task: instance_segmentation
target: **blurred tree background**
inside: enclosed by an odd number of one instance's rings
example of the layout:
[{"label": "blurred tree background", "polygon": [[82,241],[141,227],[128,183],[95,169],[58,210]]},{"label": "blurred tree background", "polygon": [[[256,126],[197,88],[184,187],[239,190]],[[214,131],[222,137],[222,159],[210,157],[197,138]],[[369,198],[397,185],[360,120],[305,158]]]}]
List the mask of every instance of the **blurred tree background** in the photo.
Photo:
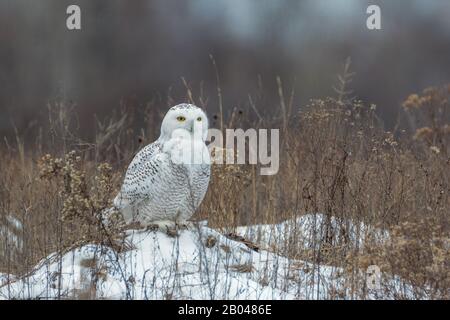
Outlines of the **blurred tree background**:
[{"label": "blurred tree background", "polygon": [[[197,95],[201,93],[208,99],[208,111],[217,110],[216,72],[209,55],[215,57],[226,113],[234,107],[246,107],[249,95],[259,95],[258,106],[262,111],[277,107],[278,99],[276,76],[280,76],[287,90],[295,88],[296,96],[294,106],[299,107],[312,98],[335,94],[332,88],[346,58],[352,56],[352,70],[356,73],[351,85],[356,97],[378,105],[377,111],[388,129],[394,125],[400,104],[410,93],[419,91],[428,86],[450,82],[450,0],[398,0],[394,1],[338,0],[186,0],[115,0],[103,1],[81,0],[0,0],[0,136],[14,134],[14,124],[22,134],[47,113],[47,103],[53,99],[62,98],[75,104],[82,132],[89,136],[93,127],[94,115],[101,117],[122,103],[131,108],[141,108],[151,100],[162,111],[170,104],[185,100],[186,91],[183,78]],[[380,4],[382,16],[382,31],[371,31],[366,28],[366,9],[369,4]],[[66,30],[66,7],[71,4],[80,5],[82,13],[82,31]]]}]

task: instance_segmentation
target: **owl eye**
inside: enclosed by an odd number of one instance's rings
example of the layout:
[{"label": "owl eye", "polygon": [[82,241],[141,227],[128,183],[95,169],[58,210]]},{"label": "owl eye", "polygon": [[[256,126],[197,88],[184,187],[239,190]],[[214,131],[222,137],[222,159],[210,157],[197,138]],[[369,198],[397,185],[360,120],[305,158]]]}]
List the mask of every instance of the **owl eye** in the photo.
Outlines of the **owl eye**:
[{"label": "owl eye", "polygon": [[199,117],[198,116],[197,121],[201,122],[199,121],[202,121],[202,119],[203,118]]},{"label": "owl eye", "polygon": [[176,119],[180,122],[183,122],[187,119],[183,116],[178,116]]}]

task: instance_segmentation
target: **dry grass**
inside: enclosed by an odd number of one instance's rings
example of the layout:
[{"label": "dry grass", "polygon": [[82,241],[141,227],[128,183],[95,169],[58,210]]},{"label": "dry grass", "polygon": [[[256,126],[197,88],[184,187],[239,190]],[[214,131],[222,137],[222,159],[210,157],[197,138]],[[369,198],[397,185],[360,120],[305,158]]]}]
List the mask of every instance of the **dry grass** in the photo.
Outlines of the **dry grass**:
[{"label": "dry grass", "polygon": [[[257,166],[241,165],[215,165],[207,196],[197,214],[196,219],[209,218],[209,224],[227,234],[234,233],[238,225],[269,224],[294,218],[309,213],[323,213],[326,217],[318,228],[326,232],[309,248],[304,247],[298,230],[293,227],[291,234],[270,248],[281,254],[299,259],[342,267],[346,275],[346,293],[329,288],[329,298],[357,297],[364,285],[360,271],[375,263],[385,272],[402,277],[419,288],[414,293],[414,297],[450,298],[450,245],[449,241],[450,185],[450,122],[449,87],[427,89],[419,95],[410,95],[403,105],[399,125],[394,132],[384,131],[375,112],[377,107],[343,99],[346,87],[342,86],[338,99],[314,100],[296,112],[290,98],[287,102],[279,80],[280,112],[262,118],[251,98],[246,112],[235,110],[227,119],[219,115],[222,128],[252,127],[261,128],[282,128],[280,150],[280,172],[273,176],[260,176]],[[24,228],[13,231],[24,240],[23,249],[16,249],[9,236],[0,233],[0,272],[24,274],[40,259],[55,251],[61,252],[81,243],[96,242],[111,244],[120,236],[120,223],[108,229],[103,224],[100,213],[108,207],[119,186],[126,166],[139,148],[156,138],[161,116],[153,114],[149,105],[141,116],[123,107],[106,121],[97,123],[97,135],[91,144],[82,141],[76,131],[76,122],[70,106],[58,101],[49,107],[49,122],[37,131],[35,144],[25,146],[19,132],[14,143],[5,140],[0,161],[0,226],[10,223],[6,217],[10,215],[22,222]],[[363,244],[355,243],[350,235],[350,224],[357,225],[362,222],[367,226]],[[376,240],[376,230],[390,231],[389,241]],[[237,266],[235,271],[248,272],[252,268]],[[260,234],[251,239],[242,240],[258,244]],[[250,121],[249,113],[256,113],[258,121]],[[215,246],[214,239],[210,239],[208,246]],[[195,97],[189,89],[191,101]]]}]

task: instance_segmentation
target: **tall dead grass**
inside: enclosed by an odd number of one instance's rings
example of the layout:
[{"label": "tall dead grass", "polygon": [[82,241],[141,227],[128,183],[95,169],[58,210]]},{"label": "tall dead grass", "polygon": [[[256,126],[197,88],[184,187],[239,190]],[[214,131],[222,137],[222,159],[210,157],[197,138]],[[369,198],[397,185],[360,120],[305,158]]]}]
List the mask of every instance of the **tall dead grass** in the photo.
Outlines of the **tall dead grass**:
[{"label": "tall dead grass", "polygon": [[[330,98],[311,100],[309,104],[296,110],[290,98],[286,98],[279,78],[280,112],[262,117],[251,97],[246,108],[233,110],[229,117],[213,115],[214,119],[220,118],[221,128],[253,127],[258,128],[281,128],[280,169],[275,176],[260,176],[257,165],[214,165],[208,193],[195,218],[209,220],[209,224],[225,233],[234,233],[238,225],[271,224],[295,218],[308,213],[322,213],[325,217],[316,227],[325,232],[308,247],[302,246],[302,235],[293,227],[288,242],[271,248],[281,254],[319,264],[323,263],[343,268],[348,282],[346,292],[330,291],[329,298],[356,297],[367,291],[360,271],[374,264],[391,275],[398,275],[417,286],[414,297],[449,298],[450,286],[449,214],[450,210],[449,103],[450,87],[432,88],[406,98],[398,125],[394,132],[385,131],[376,114],[376,106],[345,98],[345,84],[337,99]],[[111,245],[111,239],[120,235],[120,228],[106,230],[100,215],[117,192],[127,165],[140,148],[157,137],[162,114],[155,114],[150,104],[139,114],[122,106],[109,119],[96,122],[96,134],[91,143],[80,139],[72,107],[59,100],[49,106],[49,121],[37,131],[35,145],[25,145],[19,131],[15,143],[5,140],[0,158],[0,226],[10,225],[10,216],[20,221],[23,226],[12,231],[24,241],[20,249],[12,242],[10,233],[0,233],[0,271],[23,275],[40,259],[55,251],[62,251],[85,242],[105,242]],[[362,224],[371,227],[360,231],[365,233],[363,243],[354,240],[350,233],[351,226]],[[376,240],[377,229],[389,232],[388,241]],[[190,101],[197,102],[189,88]],[[205,100],[199,97],[201,106]]]}]

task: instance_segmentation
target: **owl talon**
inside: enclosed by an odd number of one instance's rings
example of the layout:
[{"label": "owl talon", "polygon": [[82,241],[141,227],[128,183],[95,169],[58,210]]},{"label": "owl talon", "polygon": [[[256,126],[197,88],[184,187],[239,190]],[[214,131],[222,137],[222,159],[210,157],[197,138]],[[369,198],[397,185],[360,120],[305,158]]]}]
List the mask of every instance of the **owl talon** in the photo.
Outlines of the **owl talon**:
[{"label": "owl talon", "polygon": [[177,228],[168,228],[166,229],[166,233],[169,237],[173,237],[173,238],[178,236],[179,234]]},{"label": "owl talon", "polygon": [[175,223],[171,221],[157,221],[152,224],[147,225],[146,230],[149,231],[158,231],[164,232],[171,236],[175,233],[177,228]]},{"label": "owl talon", "polygon": [[145,230],[148,231],[157,231],[159,228],[160,227],[156,224],[150,224],[152,225],[148,225]]},{"label": "owl talon", "polygon": [[183,221],[185,222],[180,222],[176,224],[177,228],[180,230],[187,230],[192,229],[193,225],[193,223],[188,221]]}]

